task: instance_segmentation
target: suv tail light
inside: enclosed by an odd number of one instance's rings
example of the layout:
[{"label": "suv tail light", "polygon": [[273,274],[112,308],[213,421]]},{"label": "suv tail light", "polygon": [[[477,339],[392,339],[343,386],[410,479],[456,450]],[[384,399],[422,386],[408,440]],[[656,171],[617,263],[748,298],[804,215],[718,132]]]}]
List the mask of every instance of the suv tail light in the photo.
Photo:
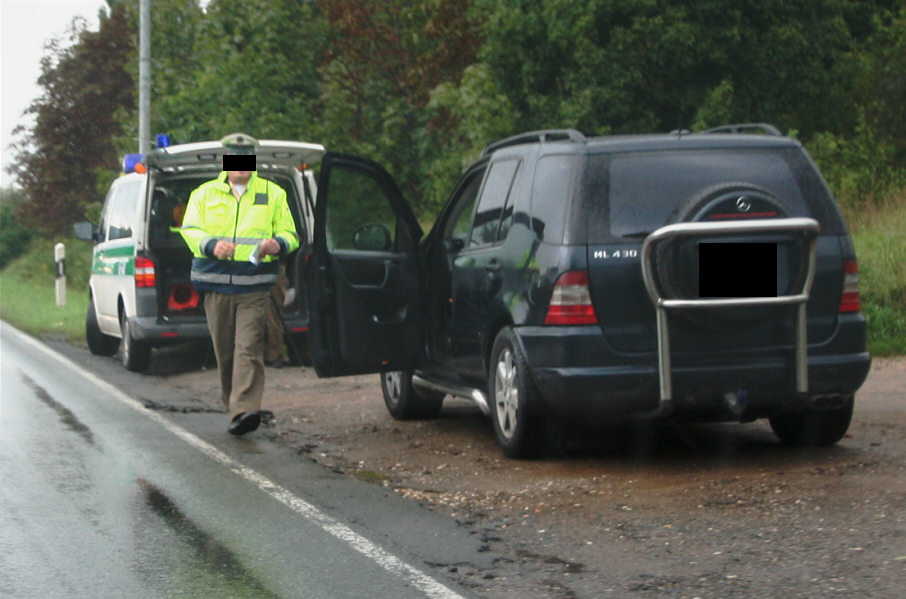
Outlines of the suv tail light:
[{"label": "suv tail light", "polygon": [[844,261],[844,272],[843,291],[839,308],[839,313],[848,313],[859,312],[861,307],[860,302],[859,284],[860,280],[857,261],[854,259],[848,259]]},{"label": "suv tail light", "polygon": [[594,324],[598,322],[590,296],[588,275],[586,270],[577,270],[564,273],[558,278],[554,288],[545,320],[546,325],[573,325]]},{"label": "suv tail light", "polygon": [[155,287],[156,283],[156,278],[154,264],[152,260],[144,257],[135,257],[134,274],[136,287],[142,288]]}]

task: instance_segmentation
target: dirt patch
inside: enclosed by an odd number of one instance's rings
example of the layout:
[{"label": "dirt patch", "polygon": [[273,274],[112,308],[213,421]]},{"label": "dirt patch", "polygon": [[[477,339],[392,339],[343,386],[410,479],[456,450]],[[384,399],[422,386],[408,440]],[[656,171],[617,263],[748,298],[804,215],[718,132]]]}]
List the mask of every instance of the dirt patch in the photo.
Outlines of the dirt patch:
[{"label": "dirt patch", "polygon": [[[384,407],[377,375],[320,380],[307,368],[268,369],[265,407],[276,413],[273,425],[259,432],[324,465],[413,498],[471,527],[499,557],[492,572],[455,567],[449,573],[487,597],[709,596],[809,597],[844,592],[876,597],[898,597],[906,582],[906,411],[902,385],[906,378],[906,359],[877,359],[857,402],[855,418],[848,437],[833,448],[796,450],[781,446],[765,423],[706,425],[668,422],[600,428],[592,435],[567,432],[565,452],[553,452],[539,461],[514,461],[501,456],[489,421],[469,402],[447,398],[442,415],[435,420],[399,422],[392,419]],[[216,406],[217,374],[210,369],[166,376],[169,383]]]}]

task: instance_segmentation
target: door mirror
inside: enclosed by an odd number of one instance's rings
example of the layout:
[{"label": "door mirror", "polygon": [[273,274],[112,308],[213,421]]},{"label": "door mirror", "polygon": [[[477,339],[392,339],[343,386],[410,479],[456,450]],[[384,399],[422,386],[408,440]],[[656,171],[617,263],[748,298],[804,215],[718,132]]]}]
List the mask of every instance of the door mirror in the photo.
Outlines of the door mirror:
[{"label": "door mirror", "polygon": [[357,227],[353,233],[353,246],[356,250],[371,251],[387,251],[391,249],[392,245],[392,239],[390,231],[385,225],[378,223],[371,223]]},{"label": "door mirror", "polygon": [[86,221],[80,221],[82,222],[75,223],[73,227],[74,236],[78,239],[89,241],[96,241],[93,223]]},{"label": "door mirror", "polygon": [[445,251],[449,253],[458,252],[462,250],[465,246],[465,241],[463,238],[454,236],[446,239],[443,242],[443,246]]}]

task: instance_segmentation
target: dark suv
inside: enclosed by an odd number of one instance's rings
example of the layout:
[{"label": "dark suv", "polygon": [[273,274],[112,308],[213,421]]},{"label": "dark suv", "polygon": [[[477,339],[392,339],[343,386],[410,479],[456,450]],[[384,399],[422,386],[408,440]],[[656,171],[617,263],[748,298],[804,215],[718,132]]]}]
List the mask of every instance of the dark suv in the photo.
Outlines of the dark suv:
[{"label": "dark suv", "polygon": [[464,174],[426,237],[388,173],[367,159],[328,153],[323,160],[316,203],[314,248],[307,269],[313,361],[319,376],[380,372],[386,406],[397,419],[437,415],[446,394],[470,398],[493,420],[498,441],[507,456],[524,457],[538,453],[546,424],[553,416],[562,422],[605,422],[621,417],[683,416],[695,419],[749,421],[766,416],[780,439],[791,445],[826,445],[841,440],[850,423],[854,395],[870,369],[858,292],[858,271],[852,242],[827,185],[800,144],[767,125],[726,127],[699,133],[590,137],[573,130],[531,132],[492,143]]}]

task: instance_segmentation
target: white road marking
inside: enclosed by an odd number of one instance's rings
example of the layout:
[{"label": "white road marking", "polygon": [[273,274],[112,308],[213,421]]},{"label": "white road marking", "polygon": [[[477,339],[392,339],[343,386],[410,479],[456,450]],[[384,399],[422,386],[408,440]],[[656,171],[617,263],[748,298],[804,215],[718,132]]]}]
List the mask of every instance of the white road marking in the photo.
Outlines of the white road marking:
[{"label": "white road marking", "polygon": [[326,514],[310,503],[304,500],[250,468],[239,463],[215,447],[157,413],[149,410],[141,403],[95,375],[85,370],[67,358],[5,322],[2,327],[13,332],[23,340],[108,392],[115,398],[158,424],[207,456],[225,466],[238,475],[257,486],[261,490],[373,561],[387,571],[403,579],[433,599],[466,599],[461,595],[357,533],[344,524]]}]

